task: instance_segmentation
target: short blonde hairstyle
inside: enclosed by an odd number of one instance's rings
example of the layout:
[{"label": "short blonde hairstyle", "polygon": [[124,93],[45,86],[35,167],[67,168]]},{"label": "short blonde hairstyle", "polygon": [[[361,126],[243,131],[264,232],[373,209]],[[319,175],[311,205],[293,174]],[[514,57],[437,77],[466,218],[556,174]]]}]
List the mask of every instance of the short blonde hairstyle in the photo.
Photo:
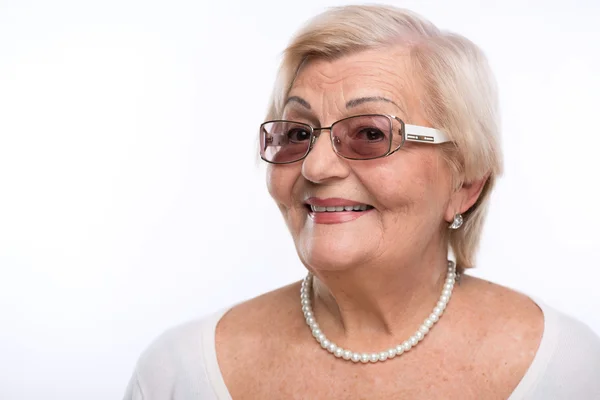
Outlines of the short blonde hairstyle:
[{"label": "short blonde hairstyle", "polygon": [[448,233],[449,243],[453,248],[460,271],[474,266],[475,254],[480,241],[490,195],[496,180],[502,171],[502,153],[500,143],[500,127],[496,83],[485,56],[479,47],[465,37],[438,29],[435,25],[411,11],[388,6],[368,5],[364,6],[347,6],[332,8],[310,20],[296,35],[284,52],[270,103],[267,119],[281,118],[286,98],[301,67],[312,60],[321,59],[333,60],[352,53],[399,44],[407,47],[411,58],[412,66],[424,89],[424,96],[421,102],[423,115],[432,126],[447,133],[454,144],[449,146],[440,146],[449,165],[453,172],[455,188],[460,188],[463,184],[488,177],[480,196],[474,206],[464,213],[465,223],[460,229]]}]

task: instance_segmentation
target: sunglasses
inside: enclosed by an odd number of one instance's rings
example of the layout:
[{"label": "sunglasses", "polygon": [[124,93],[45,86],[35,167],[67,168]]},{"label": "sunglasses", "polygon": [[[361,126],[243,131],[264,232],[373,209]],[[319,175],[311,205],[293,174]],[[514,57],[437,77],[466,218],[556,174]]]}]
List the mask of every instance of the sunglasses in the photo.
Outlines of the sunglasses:
[{"label": "sunglasses", "polygon": [[375,114],[366,114],[348,117],[335,122],[329,127],[316,128],[304,123],[286,120],[273,120],[262,123],[260,127],[260,156],[264,161],[274,164],[287,164],[299,161],[305,158],[313,147],[322,131],[329,130],[332,147],[336,154],[343,158],[353,160],[369,160],[388,156],[399,150],[406,141],[435,144],[445,143],[450,141],[446,134],[434,128],[405,124],[400,118],[391,115]]}]

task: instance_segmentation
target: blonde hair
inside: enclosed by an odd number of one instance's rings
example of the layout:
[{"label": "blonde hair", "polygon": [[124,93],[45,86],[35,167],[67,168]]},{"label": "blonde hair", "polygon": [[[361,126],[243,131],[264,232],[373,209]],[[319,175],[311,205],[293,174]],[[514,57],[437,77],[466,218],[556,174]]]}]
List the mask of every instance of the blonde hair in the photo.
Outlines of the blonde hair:
[{"label": "blonde hair", "polygon": [[414,70],[421,81],[425,93],[421,102],[423,114],[432,126],[446,132],[455,144],[450,146],[441,145],[444,156],[453,172],[455,189],[467,183],[487,177],[487,181],[476,203],[464,214],[465,222],[459,230],[449,232],[449,242],[453,249],[459,270],[473,267],[475,254],[480,241],[490,195],[496,180],[502,170],[502,155],[499,136],[500,126],[496,84],[486,58],[480,48],[465,37],[438,29],[435,25],[411,11],[388,6],[368,5],[364,6],[347,6],[332,8],[310,20],[296,35],[285,50],[271,99],[267,119],[276,119],[281,117],[285,100],[300,68],[306,63],[314,59],[333,60],[355,52],[398,44],[406,46],[409,50]]}]

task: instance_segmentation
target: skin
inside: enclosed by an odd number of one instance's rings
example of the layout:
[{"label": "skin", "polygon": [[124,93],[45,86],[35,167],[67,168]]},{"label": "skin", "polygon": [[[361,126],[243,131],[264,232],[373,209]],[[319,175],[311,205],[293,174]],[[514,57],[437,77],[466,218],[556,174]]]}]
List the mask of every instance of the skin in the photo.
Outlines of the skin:
[{"label": "skin", "polygon": [[[313,307],[318,322],[329,338],[346,348],[358,351],[381,350],[402,342],[412,334],[430,312],[440,294],[446,271],[448,225],[456,213],[463,213],[475,203],[486,180],[471,182],[453,191],[451,172],[435,145],[409,143],[389,157],[366,161],[345,160],[335,154],[325,130],[304,161],[285,165],[270,165],[267,174],[268,189],[286,221],[301,261],[315,276]],[[507,398],[524,374],[536,351],[543,328],[543,316],[535,304],[523,294],[466,275],[455,288],[449,306],[439,322],[418,346],[398,359],[374,365],[357,365],[335,359],[316,344],[304,322],[300,308],[297,283],[251,300],[235,307],[222,318],[217,329],[217,350],[220,367],[233,398],[325,398],[329,399],[406,397],[411,398]],[[420,103],[424,95],[417,76],[411,71],[408,53],[404,48],[397,47],[356,53],[334,61],[316,60],[303,67],[291,89],[283,117],[324,127],[351,115],[375,113],[396,115],[409,124],[430,126],[420,110]],[[305,202],[308,197],[339,197],[371,205],[375,208],[354,221],[338,224],[317,224],[309,218]],[[356,98],[387,98],[354,104]],[[454,378],[458,370],[461,375],[458,381]]]},{"label": "skin", "polygon": [[[327,137],[323,135],[303,162],[282,166],[270,166],[267,175],[269,192],[278,205],[293,237],[300,259],[318,277],[317,290],[330,312],[334,313],[346,329],[353,330],[364,324],[371,329],[394,331],[394,324],[406,320],[408,310],[403,306],[409,302],[433,304],[444,276],[447,252],[447,224],[457,212],[465,212],[476,200],[484,181],[452,191],[452,177],[442,158],[440,151],[433,146],[408,143],[393,156],[367,161],[351,161],[340,158],[333,151]],[[288,102],[283,118],[316,123],[323,127],[350,115],[377,113],[396,115],[408,123],[429,126],[420,111],[421,91],[408,66],[409,60],[404,49],[393,49],[383,54],[374,51],[362,53],[332,63],[317,61],[306,67],[298,77],[288,96],[302,98],[311,106],[310,110],[296,102]],[[308,217],[304,201],[309,196],[322,197],[341,197],[375,206],[373,211],[353,222],[333,225],[314,224]],[[347,103],[362,97],[384,97],[394,102],[372,101],[348,108]]]}]

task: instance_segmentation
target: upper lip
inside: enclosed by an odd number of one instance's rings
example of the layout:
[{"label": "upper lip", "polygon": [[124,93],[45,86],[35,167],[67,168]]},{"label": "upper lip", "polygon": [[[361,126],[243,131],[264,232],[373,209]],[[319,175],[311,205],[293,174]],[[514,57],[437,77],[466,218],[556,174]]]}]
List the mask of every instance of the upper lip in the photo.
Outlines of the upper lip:
[{"label": "upper lip", "polygon": [[323,198],[311,197],[305,200],[305,204],[313,206],[324,207],[346,206],[365,205],[370,205],[365,203],[342,198]]}]

